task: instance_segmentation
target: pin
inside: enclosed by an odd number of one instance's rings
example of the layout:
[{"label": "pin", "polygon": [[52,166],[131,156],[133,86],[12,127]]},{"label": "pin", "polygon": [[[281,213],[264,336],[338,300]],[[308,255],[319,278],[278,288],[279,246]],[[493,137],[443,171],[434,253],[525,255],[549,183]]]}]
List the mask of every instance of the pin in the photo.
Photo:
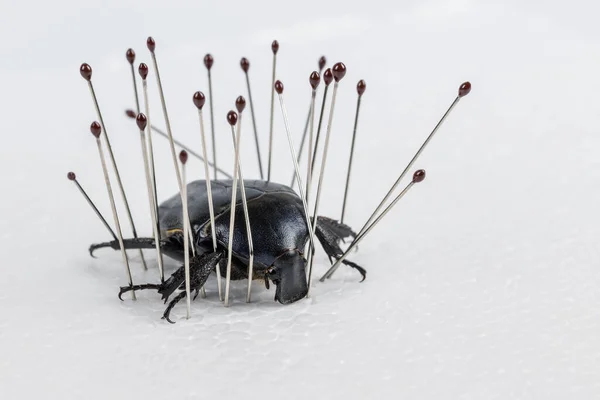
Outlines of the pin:
[{"label": "pin", "polygon": [[[251,289],[253,274],[254,251],[251,228],[247,203],[247,199],[245,189],[245,182],[243,177],[241,160],[238,159],[238,170],[242,199],[248,241],[249,251],[248,278],[248,288],[246,301],[249,303],[251,300]],[[233,144],[236,148],[234,150],[239,158],[239,152],[237,148],[241,135],[241,131],[242,113],[246,106],[246,102],[243,96],[239,96],[236,100],[236,107],[238,111],[239,118],[237,124],[237,140],[233,125],[232,127],[231,125]]]},{"label": "pin", "polygon": [[[430,141],[439,128],[452,110],[460,100],[464,96],[468,95],[471,89],[471,85],[469,82],[465,82],[459,86],[458,95],[421,146],[385,196],[358,233],[357,237],[364,233],[364,232],[396,188]],[[332,276],[336,269],[332,266],[320,280],[321,281]],[[335,264],[339,266],[339,262]]]},{"label": "pin", "polygon": [[[212,144],[214,175],[214,179],[217,180],[217,171],[216,144],[216,140],[214,126],[214,114],[213,99],[212,86],[211,69],[214,63],[214,59],[211,54],[207,54],[204,58],[204,63],[208,73],[209,95],[211,124]],[[219,294],[221,301],[221,288],[219,285]],[[206,154],[205,154],[204,158],[207,159]],[[220,274],[218,271],[218,278]],[[209,179],[207,174],[207,179]]]},{"label": "pin", "polygon": [[130,65],[133,83],[136,106],[136,108],[138,115],[140,112],[140,105],[137,87],[137,84],[134,69],[133,63],[135,62],[136,55],[133,49],[129,48],[126,52],[126,58]]},{"label": "pin", "polygon": [[[107,169],[101,144],[100,137],[102,130],[101,125],[95,121],[90,125],[90,130],[96,140],[104,176],[109,199],[110,201],[119,244],[125,267],[126,275],[130,286],[133,286],[132,277],[128,259],[123,242],[123,238],[116,208],[113,194]],[[132,299],[136,300],[135,291],[132,290]]]},{"label": "pin", "polygon": [[[91,80],[92,74],[92,69],[90,65],[84,62],[80,67],[80,75],[88,82],[88,86],[92,97],[101,127],[101,131],[104,132],[104,135],[112,164],[117,180],[121,195],[125,205],[130,224],[132,228],[132,233],[134,238],[138,238],[137,233],[129,205],[114,156],[110,142],[96,96]],[[139,249],[140,258],[141,258],[144,269],[147,270],[146,262],[142,250]]]},{"label": "pin", "polygon": [[[308,113],[305,124],[298,154],[298,162],[299,164],[302,157],[305,142],[308,131],[310,120],[314,113],[314,108],[311,103]],[[326,59],[323,55],[319,60],[319,76],[326,63]],[[309,154],[309,163],[312,158],[312,140],[308,150]],[[294,172],[290,186],[291,188],[295,188],[294,187],[296,176]],[[315,167],[312,164],[310,168],[311,170]],[[308,183],[311,181],[307,179]]]},{"label": "pin", "polygon": [[[158,260],[158,271],[160,274],[160,281],[165,282],[165,271],[163,262],[162,251],[160,248],[160,230],[158,212],[158,195],[156,187],[156,176],[154,162],[154,146],[152,143],[152,129],[148,129],[148,147],[149,159],[147,163],[146,163],[150,169],[150,174],[152,177],[152,206],[154,209],[154,217],[152,230],[154,233],[154,240],[156,243],[156,256]],[[150,103],[148,99],[148,82],[146,79],[148,76],[148,66],[141,62],[137,70],[142,80],[142,91],[144,95],[144,107],[146,111],[147,127],[151,127],[150,120]],[[132,113],[131,117],[136,118],[134,111],[128,110]],[[144,152],[145,140],[142,149]]]},{"label": "pin", "polygon": [[[187,151],[188,155],[192,155],[202,162],[205,162],[205,157],[203,157],[192,149],[181,142],[174,138],[173,139],[174,144]],[[150,129],[156,133],[169,140],[168,134],[159,128],[154,125],[149,125]],[[125,113],[129,118],[135,119],[136,117],[135,111],[126,108]],[[232,179],[232,175],[220,168],[217,168],[217,171],[229,179]],[[207,160],[209,166],[214,167],[217,165],[212,162]]]},{"label": "pin", "polygon": [[314,120],[315,102],[317,89],[320,82],[320,76],[318,72],[314,71],[309,78],[309,82],[311,86],[312,90],[311,95],[310,116],[309,143],[307,153],[308,157],[307,164],[307,176],[306,189],[307,203],[309,203],[310,195],[310,191],[312,179],[312,154],[313,142],[314,124]]},{"label": "pin", "polygon": [[366,84],[364,80],[360,80],[357,85],[357,91],[358,95],[356,111],[353,132],[349,161],[343,203],[340,221],[340,223],[343,223],[345,214],[351,172],[354,151],[358,120],[359,113],[362,96],[366,89]]},{"label": "pin", "polygon": [[[188,157],[186,150],[182,150],[179,155],[179,158],[181,162],[182,182],[181,198],[182,200],[182,217],[184,234],[184,238],[188,236],[191,232],[189,219],[187,197],[186,168],[186,164]],[[185,282],[187,313],[187,319],[190,319],[191,309],[191,298],[190,294],[191,290],[190,285],[190,262],[189,258],[190,252],[188,240],[184,240],[184,260]]]},{"label": "pin", "polygon": [[156,249],[158,258],[159,272],[161,278],[161,282],[164,281],[164,274],[160,246],[160,236],[158,228],[154,191],[150,172],[148,152],[146,145],[145,130],[147,126],[147,117],[141,113],[136,117],[136,122],[140,131],[140,135],[146,180],[150,210]]},{"label": "pin", "polygon": [[[394,206],[412,187],[415,184],[423,181],[426,175],[425,170],[420,169],[414,173],[412,181],[403,189],[383,212],[376,218],[374,222],[365,229],[362,235],[358,235],[352,243],[339,259],[333,264],[332,268],[338,268],[348,255],[362,240],[381,220]],[[326,273],[319,281],[323,282],[327,276],[328,277]]]},{"label": "pin", "polygon": [[314,171],[317,151],[318,149],[322,123],[325,109],[328,90],[330,83],[334,80],[332,71],[329,67],[323,74],[323,80],[325,84],[325,88],[320,113],[315,144],[313,152],[311,170]]},{"label": "pin", "polygon": [[74,172],[70,172],[66,175],[70,181],[73,181],[81,193],[95,212],[106,228],[114,239],[115,241],[119,241],[116,235],[96,206],[87,194],[85,190],[81,186],[77,180],[76,176]]},{"label": "pin", "polygon": [[258,135],[256,125],[254,106],[251,93],[249,77],[248,72],[250,64],[247,58],[243,57],[240,62],[240,65],[245,74],[248,92],[251,113],[253,125],[255,140],[258,161],[261,180],[264,180],[264,176],[263,171]]},{"label": "pin", "polygon": [[[333,118],[339,82],[343,79],[346,73],[346,67],[343,63],[339,62],[333,66],[332,72],[335,81],[333,91],[325,140],[320,171],[317,188],[317,192],[314,207],[313,220],[315,223],[310,234],[311,237],[314,237],[315,233],[316,222],[318,217],[318,210],[320,199],[326,164],[329,143]],[[314,254],[313,248],[309,249],[308,262],[309,267],[308,271],[309,283],[312,276],[312,268],[314,260],[313,254]],[[309,294],[310,292],[310,284],[309,286]]]},{"label": "pin", "polygon": [[[226,285],[224,306],[229,307],[229,296],[231,275],[232,259],[233,231],[234,233],[235,214],[237,190],[238,171],[239,163],[239,136],[238,134],[234,148],[235,155],[234,156],[234,173],[232,189],[232,194],[230,214],[230,222],[228,246],[228,258],[226,274]],[[234,110],[230,110],[227,115],[227,120],[232,128],[236,125],[238,117]]]},{"label": "pin", "polygon": [[279,44],[277,40],[273,40],[271,47],[273,54],[272,80],[270,88],[271,90],[271,99],[270,118],[269,141],[268,167],[267,181],[271,181],[272,154],[273,134],[274,110],[274,98],[275,94],[274,87],[276,76],[276,65],[277,53],[279,49]]},{"label": "pin", "polygon": [[[206,187],[207,189],[211,228],[212,241],[213,245],[213,251],[217,252],[217,246],[215,224],[214,206],[213,203],[210,175],[209,170],[209,164],[207,161],[206,146],[203,117],[203,108],[206,99],[203,93],[198,91],[193,96],[193,101],[198,110],[199,115],[202,150],[204,157],[204,162]],[[223,301],[221,277],[221,272],[218,266],[216,270],[219,300]]]},{"label": "pin", "polygon": [[[151,182],[151,190],[153,214],[154,214],[153,223],[153,229],[156,245],[158,263],[161,282],[164,282],[164,267],[162,253],[159,242],[160,238],[160,233],[158,207],[158,200],[156,183],[154,155],[152,137],[152,129],[148,129],[148,133],[147,137],[148,141],[148,146],[149,160],[144,163],[150,168]],[[144,100],[147,123],[145,127],[151,127],[150,120],[149,99],[147,85],[148,66],[144,63],[139,64],[138,71],[142,79]],[[145,141],[143,141],[143,152],[146,151]]]},{"label": "pin", "polygon": [[[274,86],[279,98],[281,108],[288,140],[291,156],[294,163],[295,170],[299,188],[301,200],[302,199],[307,225],[309,232],[314,232],[307,205],[306,198],[304,191],[304,187],[301,179],[299,167],[296,157],[296,153],[294,147],[286,109],[284,104],[283,95],[284,86],[281,81],[277,80]],[[313,235],[309,235],[310,248],[315,248],[313,239]],[[307,284],[310,291],[310,279]],[[309,260],[310,258],[310,251],[309,253]]]},{"label": "pin", "polygon": [[[164,117],[166,125],[173,162],[178,182],[180,193],[182,190],[182,181],[177,159],[172,132],[167,110],[165,98],[156,57],[155,52],[156,43],[152,37],[148,37],[147,42],[147,46],[151,54],[156,75],[157,84],[159,89],[159,93]],[[189,239],[192,245],[192,251],[195,257],[195,249],[193,245],[193,239],[190,231]]]}]

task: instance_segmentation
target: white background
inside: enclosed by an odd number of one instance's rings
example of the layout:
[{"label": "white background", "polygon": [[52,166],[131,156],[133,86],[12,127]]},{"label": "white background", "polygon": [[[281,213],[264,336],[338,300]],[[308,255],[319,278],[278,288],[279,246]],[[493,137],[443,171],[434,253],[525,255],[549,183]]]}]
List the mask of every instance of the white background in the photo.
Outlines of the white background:
[{"label": "white background", "polygon": [[[600,86],[598,8],[590,2],[480,2],[465,0],[388,3],[316,2],[153,2],[113,1],[90,3],[63,1],[29,3],[3,2],[0,14],[0,110],[3,144],[0,148],[0,261],[0,399],[44,398],[256,398],[591,399],[600,397],[600,278],[598,242]],[[358,284],[358,274],[344,267],[327,283],[314,282],[314,297],[286,307],[272,301],[274,292],[255,284],[253,304],[244,303],[245,281],[233,285],[233,305],[227,309],[218,303],[214,278],[207,283],[208,298],[194,301],[191,320],[185,320],[184,302],[173,310],[174,326],[160,319],[164,306],[155,292],[140,292],[137,302],[117,300],[118,287],[126,283],[119,253],[105,250],[94,260],[87,255],[88,244],[111,238],[65,175],[72,170],[112,222],[95,145],[87,127],[96,117],[85,81],[78,75],[79,64],[89,62],[94,69],[93,80],[140,234],[151,233],[138,132],[122,111],[134,105],[126,49],[133,46],[139,61],[150,62],[144,39],[154,36],[175,137],[200,150],[197,115],[190,98],[195,90],[208,91],[203,55],[213,53],[218,160],[223,169],[232,170],[231,140],[224,116],[238,94],[247,94],[239,57],[248,57],[263,158],[267,158],[272,39],[280,40],[278,76],[286,86],[285,98],[297,145],[310,98],[308,79],[320,56],[347,64],[348,72],[339,89],[321,214],[339,218],[359,78],[368,82],[360,119],[347,222],[358,230],[456,95],[458,85],[467,79],[474,84],[414,167],[427,169],[427,180],[415,187],[351,258],[369,271],[367,281]],[[274,180],[288,184],[293,170],[280,111],[276,106]],[[167,142],[155,135],[160,199],[175,194],[177,187]],[[246,178],[259,176],[249,119],[245,119],[242,156]],[[149,272],[142,271],[137,253],[131,253],[135,282],[157,282],[155,254],[148,250]],[[163,127],[153,71],[149,76],[154,122]],[[322,251],[317,258],[315,279],[328,268]],[[200,162],[190,162],[190,176],[204,177]],[[132,233],[123,213],[123,231]]]}]

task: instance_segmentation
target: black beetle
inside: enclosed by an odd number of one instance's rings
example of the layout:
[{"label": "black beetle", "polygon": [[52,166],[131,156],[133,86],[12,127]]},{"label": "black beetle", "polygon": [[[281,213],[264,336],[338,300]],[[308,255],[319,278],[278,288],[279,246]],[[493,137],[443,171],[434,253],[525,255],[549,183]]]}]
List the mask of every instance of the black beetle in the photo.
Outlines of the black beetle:
[{"label": "black beetle", "polygon": [[[283,304],[293,303],[305,297],[308,290],[303,250],[309,238],[309,234],[301,199],[290,187],[277,183],[258,180],[244,180],[249,216],[252,226],[255,259],[252,279],[262,279],[268,289],[270,279],[276,286],[275,300]],[[196,295],[218,264],[224,277],[226,271],[231,195],[233,182],[229,180],[211,180],[215,215],[216,236],[218,244],[217,250],[213,251],[207,190],[205,180],[197,180],[188,184],[188,205],[197,256],[190,258],[191,289],[196,291]],[[161,204],[158,211],[161,234],[161,248],[164,254],[176,260],[183,261],[184,253],[181,195],[177,194]],[[318,216],[315,234],[329,257],[338,258],[343,254],[339,244],[343,239],[357,236],[350,227],[330,218]],[[236,207],[231,280],[247,279],[249,251],[242,207]],[[170,295],[185,283],[183,265],[173,273],[168,280],[159,284],[146,284],[121,287],[119,295],[132,290],[157,289],[166,303]],[[126,249],[155,249],[154,238],[123,239]],[[169,315],[175,304],[187,295],[183,291],[170,302],[162,316],[170,322]],[[117,241],[91,245],[90,254],[99,248],[110,247],[116,250],[121,249]],[[358,270],[365,280],[366,270],[354,263],[344,259],[345,264]]]}]

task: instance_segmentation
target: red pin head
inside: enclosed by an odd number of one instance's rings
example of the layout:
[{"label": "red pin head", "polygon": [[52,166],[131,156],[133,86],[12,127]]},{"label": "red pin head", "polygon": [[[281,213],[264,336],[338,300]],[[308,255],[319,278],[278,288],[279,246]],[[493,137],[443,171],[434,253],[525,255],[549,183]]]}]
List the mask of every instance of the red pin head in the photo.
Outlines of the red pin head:
[{"label": "red pin head", "polygon": [[327,68],[324,73],[323,75],[323,79],[326,86],[330,86],[329,85],[333,80],[333,74],[330,68]]},{"label": "red pin head", "polygon": [[279,49],[279,44],[277,40],[274,40],[272,43],[271,47],[273,54],[277,54],[277,53]]},{"label": "red pin head", "polygon": [[277,80],[274,85],[275,90],[278,94],[282,94],[284,89],[283,83],[279,80]]},{"label": "red pin head", "polygon": [[338,82],[342,79],[343,79],[346,73],[346,67],[343,63],[339,62],[333,66],[333,75],[336,82]]},{"label": "red pin head", "polygon": [[412,182],[414,183],[418,183],[423,181],[425,179],[426,175],[426,174],[425,170],[421,169],[414,173]]},{"label": "red pin head", "polygon": [[132,65],[134,63],[136,55],[133,49],[129,48],[126,52],[126,58],[128,62]]},{"label": "red pin head", "polygon": [[214,63],[214,59],[212,55],[210,54],[206,54],[204,58],[204,63],[205,67],[209,70],[211,69]]},{"label": "red pin head", "polygon": [[91,133],[97,138],[99,138],[102,130],[101,127],[101,125],[96,121],[95,121],[91,123],[90,128]]},{"label": "red pin head", "polygon": [[201,111],[206,101],[205,96],[202,92],[198,91],[194,93],[193,97],[193,101],[196,107]]},{"label": "red pin head", "polygon": [[145,129],[147,125],[147,117],[142,113],[141,113],[137,115],[136,120],[137,125],[141,131],[145,130]]},{"label": "red pin head", "polygon": [[67,176],[69,180],[74,181],[76,178],[76,176],[74,172],[68,172]]},{"label": "red pin head", "polygon": [[148,37],[147,40],[147,48],[148,48],[150,52],[154,54],[155,49],[156,45],[155,41],[152,37]]},{"label": "red pin head", "polygon": [[319,67],[319,71],[322,71],[326,64],[326,58],[325,56],[321,56],[318,63]]},{"label": "red pin head", "polygon": [[232,126],[236,125],[238,117],[237,113],[235,111],[231,110],[232,111],[229,111],[227,115],[227,119],[228,123]]},{"label": "red pin head", "polygon": [[464,82],[459,88],[458,94],[461,98],[469,94],[471,90],[471,86],[470,82]]},{"label": "red pin head", "polygon": [[136,114],[133,110],[129,109],[128,108],[125,112],[128,117],[134,119],[132,118],[136,118]]},{"label": "red pin head", "polygon": [[82,63],[80,67],[80,73],[83,78],[88,81],[90,81],[92,76],[92,69],[90,65],[86,63]]},{"label": "red pin head", "polygon": [[239,96],[236,100],[235,104],[239,114],[241,114],[245,108],[246,104],[246,101],[244,97],[243,96]]},{"label": "red pin head", "polygon": [[318,72],[314,71],[313,71],[310,76],[309,81],[311,86],[313,90],[316,90],[320,82],[320,76]]},{"label": "red pin head", "polygon": [[138,71],[142,79],[145,80],[147,77],[149,70],[148,66],[144,63],[140,63],[139,68],[138,66]]},{"label": "red pin head", "polygon": [[186,164],[186,163],[188,159],[188,154],[186,150],[181,150],[180,155],[179,153],[179,158],[182,164]]},{"label": "red pin head", "polygon": [[243,71],[246,73],[248,72],[250,65],[250,64],[247,58],[243,57],[240,62],[240,65]]},{"label": "red pin head", "polygon": [[366,89],[366,83],[364,80],[360,80],[357,85],[357,91],[359,96],[362,96],[364,93]]}]

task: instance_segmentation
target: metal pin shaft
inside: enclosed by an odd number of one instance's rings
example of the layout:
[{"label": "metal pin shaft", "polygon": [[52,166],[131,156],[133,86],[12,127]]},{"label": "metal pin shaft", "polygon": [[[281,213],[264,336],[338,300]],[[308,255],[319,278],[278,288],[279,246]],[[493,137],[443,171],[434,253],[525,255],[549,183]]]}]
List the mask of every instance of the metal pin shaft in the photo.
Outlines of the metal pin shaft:
[{"label": "metal pin shaft", "polygon": [[255,142],[260,174],[261,180],[264,180],[264,176],[260,151],[260,147],[256,125],[254,106],[251,93],[249,77],[247,70],[245,74],[248,92],[248,95],[250,104],[250,108],[253,126],[254,132]]},{"label": "metal pin shaft", "polygon": [[271,181],[272,157],[273,135],[274,115],[274,111],[275,93],[274,86],[276,78],[276,52],[274,52],[273,57],[272,79],[271,86],[271,99],[270,118],[269,141],[268,167],[267,181]]},{"label": "metal pin shaft", "polygon": [[[285,128],[287,133],[289,146],[292,159],[294,163],[295,171],[297,177],[301,200],[302,200],[308,229],[309,229],[309,232],[313,232],[313,225],[311,221],[305,194],[304,191],[304,186],[301,179],[299,166],[297,161],[295,149],[294,147],[286,109],[284,103],[283,96],[280,92],[278,95],[283,116]],[[309,235],[310,246],[314,248],[313,236]],[[309,282],[309,289],[310,287],[310,280]]]},{"label": "metal pin shaft", "polygon": [[229,298],[232,262],[232,251],[235,216],[238,176],[239,174],[234,172],[238,171],[239,163],[240,135],[238,131],[234,147],[234,169],[233,167],[234,175],[232,189],[231,207],[230,214],[229,241],[228,239],[228,256],[226,276],[225,300],[224,304],[227,308],[229,305]]},{"label": "metal pin shaft", "polygon": [[[311,116],[311,109],[309,106],[309,109],[305,123],[305,124],[298,154],[297,158],[297,162],[300,163],[308,130],[310,120]],[[296,181],[296,175],[297,174],[293,173],[292,181],[291,182],[290,187],[293,189]]]},{"label": "metal pin shaft", "polygon": [[96,206],[87,194],[86,192],[81,186],[77,180],[78,179],[73,179],[74,182],[77,187],[81,193],[95,212],[106,228],[114,239],[115,241],[119,241],[116,235],[105,219]]},{"label": "metal pin shaft", "polygon": [[[241,160],[238,160],[238,172],[239,176],[242,201],[246,227],[246,231],[248,239],[249,253],[248,276],[248,281],[247,302],[251,302],[251,289],[253,273],[254,256],[254,252],[251,228],[247,203],[247,199],[245,189],[245,182],[243,177]],[[242,113],[239,113],[240,117],[237,124],[237,135],[241,137],[241,117]],[[231,127],[232,133],[233,145],[236,146],[236,134],[233,126]],[[239,157],[239,152],[236,152]]]},{"label": "metal pin shaft", "polygon": [[160,245],[160,232],[158,208],[158,200],[156,183],[155,168],[154,155],[153,148],[151,123],[149,107],[149,100],[147,86],[147,79],[142,79],[143,87],[143,91],[148,132],[147,137],[148,143],[149,159],[147,163],[149,167],[152,180],[151,182],[154,219],[153,220],[153,229],[156,246],[158,264],[161,282],[164,282],[164,268],[162,252]]},{"label": "metal pin shaft", "polygon": [[362,96],[360,94],[358,97],[355,117],[351,147],[349,160],[347,174],[346,182],[343,201],[340,223],[344,223],[344,220],[348,194],[351,172],[353,159],[355,144],[357,128],[359,114],[361,101]]},{"label": "metal pin shaft", "polygon": [[[212,82],[211,71],[209,67],[208,72],[209,96],[210,113],[211,123],[212,149],[213,157],[213,163],[209,163],[213,166],[214,172],[214,179],[217,180],[217,171],[225,174],[229,179],[231,176],[217,168],[216,147],[216,141],[214,125],[214,112],[213,101]],[[221,287],[220,282],[220,271],[218,271],[217,275],[219,282],[219,296],[222,301]],[[205,151],[204,154],[204,160],[208,160]],[[209,176],[207,175],[206,179],[209,180]],[[218,266],[216,270],[219,270]]]},{"label": "metal pin shaft", "polygon": [[[184,261],[185,283],[187,314],[186,318],[189,319],[191,314],[190,275],[190,261],[189,257],[190,253],[189,244],[189,240],[184,240]],[[183,161],[181,167],[183,185],[182,186],[181,194],[183,209],[183,213],[182,217],[183,223],[184,237],[188,236],[190,232],[190,226],[188,210],[187,198],[186,167]]]},{"label": "metal pin shaft", "polygon": [[[187,151],[189,155],[191,155],[195,157],[202,162],[208,162],[209,166],[215,167],[217,171],[229,179],[233,179],[232,175],[220,168],[216,167],[216,164],[210,161],[205,157],[202,156],[181,142],[176,139],[173,139],[174,144]],[[150,125],[151,129],[168,140],[169,140],[167,133],[162,130],[154,125]]]},{"label": "metal pin shaft", "polygon": [[[177,178],[179,190],[182,191],[182,180],[180,170],[178,165],[177,158],[174,145],[174,141],[171,128],[170,121],[168,115],[164,93],[162,86],[159,70],[155,53],[151,51],[151,55],[156,75],[157,84],[159,89],[159,95],[161,102],[164,117],[172,156]],[[195,255],[195,249],[191,229],[188,236],[191,242],[192,246],[191,246],[194,257]]]},{"label": "metal pin shaft", "polygon": [[[130,286],[133,286],[132,276],[127,255],[123,241],[123,237],[115,204],[114,198],[106,165],[101,143],[99,136],[96,140],[104,176],[109,199],[111,204],[112,211],[118,239],[125,268],[126,276]],[[132,290],[132,299],[136,300],[135,291]]]},{"label": "metal pin shaft", "polygon": [[[138,238],[137,232],[133,220],[130,208],[124,189],[120,175],[112,149],[110,142],[96,96],[91,80],[88,80],[88,85],[101,126],[109,153],[110,157],[117,181],[129,220],[134,238]],[[139,252],[144,269],[147,270],[146,262],[142,250],[140,248]]]},{"label": "metal pin shaft", "polygon": [[326,102],[329,85],[326,85],[324,91],[322,103],[320,113],[316,136],[314,149],[313,150],[311,170],[314,171],[315,167],[316,156],[318,148],[321,130],[325,107],[326,107]]},{"label": "metal pin shaft", "polygon": [[[205,178],[208,197],[210,220],[210,225],[213,247],[213,251],[217,251],[217,246],[215,224],[215,218],[213,201],[212,194],[212,187],[209,170],[209,166],[206,155],[206,144],[202,109],[198,109],[199,114],[202,150],[204,157]],[[223,301],[221,274],[220,268],[217,266],[216,270],[219,300]]]},{"label": "metal pin shaft", "polygon": [[[336,81],[334,85],[326,134],[319,177],[317,188],[317,192],[315,201],[313,217],[314,225],[310,235],[314,238],[318,214],[318,209],[320,201],[323,180],[325,171],[328,149],[334,112],[339,82]],[[310,294],[310,283],[312,275],[312,270],[314,259],[314,247],[309,248],[308,259],[309,270],[308,268],[309,286],[308,290]]]},{"label": "metal pin shaft", "polygon": [[140,135],[146,180],[152,225],[153,227],[153,231],[158,260],[159,272],[161,278],[161,282],[164,281],[164,273],[160,248],[160,236],[158,230],[157,217],[155,199],[149,165],[149,160],[145,134],[144,130],[140,129]]}]

